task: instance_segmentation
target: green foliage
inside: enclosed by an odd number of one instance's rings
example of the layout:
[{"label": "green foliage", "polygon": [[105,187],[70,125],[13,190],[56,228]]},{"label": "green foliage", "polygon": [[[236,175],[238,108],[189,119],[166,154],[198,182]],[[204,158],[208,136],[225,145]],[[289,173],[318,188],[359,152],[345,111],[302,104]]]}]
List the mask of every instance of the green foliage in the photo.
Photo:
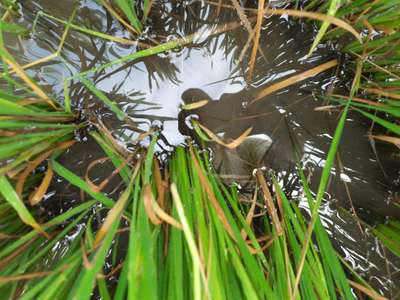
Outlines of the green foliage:
[{"label": "green foliage", "polygon": [[[193,147],[176,149],[168,163],[160,170],[155,151],[158,135],[153,134],[149,149],[140,151],[140,159],[133,162],[131,157],[122,156],[102,131],[91,134],[117,169],[125,188],[117,201],[93,187],[57,160],[59,154],[74,143],[75,131],[83,127],[72,112],[68,86],[70,80],[77,79],[122,121],[127,117],[115,102],[98,89],[86,76],[112,66],[167,51],[192,42],[193,35],[133,53],[75,75],[65,81],[65,108],[47,96],[13,59],[1,42],[0,49],[3,61],[0,96],[0,159],[8,161],[0,166],[0,291],[3,298],[38,299],[89,299],[95,293],[106,299],[324,299],[350,299],[354,296],[349,285],[349,278],[356,278],[365,289],[371,290],[357,275],[347,275],[319,218],[318,211],[327,186],[349,108],[353,109],[392,132],[399,134],[399,126],[390,119],[399,116],[398,94],[398,47],[399,7],[398,1],[347,1],[340,7],[341,0],[322,3],[319,9],[348,21],[357,29],[369,28],[368,24],[382,30],[381,34],[363,44],[355,43],[346,46],[344,50],[363,64],[354,64],[355,78],[350,97],[329,97],[344,107],[326,161],[317,194],[313,196],[304,175],[299,170],[304,191],[311,209],[311,221],[307,220],[294,201],[288,199],[275,177],[271,174],[270,181],[274,193],[271,197],[264,175],[258,176],[258,184],[264,188],[255,187],[252,204],[241,201],[243,195],[234,187],[224,186],[212,168],[207,153]],[[86,194],[90,199],[47,221],[26,201],[41,181],[45,183],[45,176],[36,170],[38,166],[46,167]],[[138,3],[132,0],[114,0],[113,4],[139,34],[150,11],[152,1],[143,1],[143,17],[139,20]],[[392,252],[399,256],[399,225],[396,220],[377,227],[373,231]],[[83,28],[56,18],[43,14],[83,33],[115,41],[115,37]],[[323,22],[312,50],[321,39],[343,34],[339,28],[327,33],[329,23]],[[15,34],[26,33],[19,26],[1,21],[0,31]],[[369,100],[384,106],[359,103],[351,100],[360,90],[368,95]],[[273,206],[273,211],[254,217],[254,204]],[[205,137],[197,125],[194,130]],[[319,1],[311,1],[310,7],[317,5]],[[29,170],[26,177],[20,175]]]},{"label": "green foliage", "polygon": [[16,24],[12,23],[10,23],[0,20],[0,30],[4,32],[12,33],[18,35],[26,34],[28,32],[27,29],[24,28]]},{"label": "green foliage", "polygon": [[[294,202],[289,202],[276,180],[273,181],[283,231],[277,233],[276,226],[267,214],[259,217],[257,232],[263,232],[263,236],[257,236],[252,219],[244,217],[250,213],[251,204],[241,203],[238,189],[224,187],[210,167],[206,153],[201,154],[197,149],[177,148],[167,167],[169,177],[162,177],[163,184],[156,180],[153,152],[156,135],[143,163],[138,162],[139,173],[127,166],[122,167],[131,174],[126,190],[110,209],[95,204],[98,200],[88,201],[58,216],[42,226],[52,237],[48,239],[34,231],[28,231],[16,240],[9,240],[0,251],[0,260],[8,263],[0,266],[0,290],[3,295],[13,295],[25,299],[49,299],[55,295],[67,299],[89,299],[91,294],[96,290],[106,298],[119,299],[187,299],[207,296],[214,299],[288,299],[292,294],[297,264],[300,258],[307,222]],[[343,297],[350,299],[351,295],[346,276],[324,229],[318,220],[315,230],[317,241],[307,254],[299,289],[301,299],[314,299]],[[175,221],[172,227],[161,214],[148,207],[149,199],[158,203],[159,207]],[[107,218],[100,227],[93,226],[93,218],[103,210],[108,210]],[[116,260],[112,258],[113,245],[128,243],[126,254],[118,252]],[[90,187],[70,174],[66,179],[88,192]],[[111,282],[102,277],[116,268],[120,269],[113,274],[118,278],[116,286],[111,287]],[[112,151],[112,144],[98,136],[104,148]],[[23,270],[22,274],[30,274],[32,278],[18,279],[18,270]],[[110,213],[123,201],[121,214]],[[264,195],[258,192],[253,200],[262,203]],[[129,233],[125,236],[121,230],[128,221]],[[53,164],[58,172],[63,168],[54,158]],[[104,235],[99,244],[95,242],[104,228]],[[155,223],[152,212],[162,221]],[[30,245],[28,254],[24,253],[26,243]],[[113,161],[119,166],[114,152]],[[63,245],[55,250],[55,244]],[[74,238],[68,238],[74,232]],[[58,224],[65,224],[62,229]]]},{"label": "green foliage", "polygon": [[[372,121],[386,128],[388,131],[399,135],[399,128],[394,120],[400,116],[400,108],[398,104],[398,100],[400,96],[399,88],[400,84],[400,71],[398,65],[400,58],[400,35],[398,31],[400,24],[400,2],[383,0],[373,1],[358,0],[345,2],[336,12],[336,16],[347,21],[354,27],[360,31],[366,32],[363,43],[353,42],[346,45],[342,51],[357,59],[361,60],[361,78],[358,93],[353,96],[370,101],[370,105],[363,105],[353,100],[351,105],[356,110]],[[326,39],[339,38],[345,34],[343,30],[339,29],[334,29],[325,36]],[[356,73],[357,64],[353,64]],[[338,101],[338,98],[332,100]]]},{"label": "green foliage", "polygon": [[141,32],[143,28],[142,24],[139,19],[136,10],[136,1],[134,0],[113,0],[113,1],[125,15],[130,22],[133,27],[140,33]]},{"label": "green foliage", "polygon": [[389,221],[389,223],[385,224],[381,224],[377,226],[377,227],[373,229],[374,234],[379,238],[386,247],[392,251],[395,255],[400,256],[400,223],[399,221],[391,220],[393,221]]}]

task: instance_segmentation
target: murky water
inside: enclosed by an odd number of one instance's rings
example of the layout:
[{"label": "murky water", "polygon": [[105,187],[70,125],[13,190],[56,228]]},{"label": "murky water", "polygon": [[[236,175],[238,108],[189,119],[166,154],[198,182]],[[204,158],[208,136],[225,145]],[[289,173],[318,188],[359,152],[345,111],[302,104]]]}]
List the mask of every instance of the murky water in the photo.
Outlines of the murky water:
[{"label": "murky water", "polygon": [[[314,111],[325,103],[318,96],[328,92],[346,94],[351,77],[346,70],[346,59],[338,54],[336,44],[324,44],[309,58],[305,57],[316,33],[316,28],[307,23],[276,16],[264,19],[258,55],[252,83],[246,82],[246,69],[250,58],[248,54],[240,57],[249,35],[245,29],[239,28],[211,37],[207,34],[219,24],[230,22],[240,22],[234,10],[227,8],[217,13],[217,6],[200,1],[155,1],[148,30],[147,37],[159,42],[198,33],[193,43],[183,48],[110,68],[92,75],[91,79],[130,116],[137,127],[145,131],[154,126],[161,126],[163,138],[157,147],[159,151],[171,151],[174,145],[183,143],[190,131],[185,122],[189,113],[180,113],[180,105],[184,102],[209,99],[209,104],[190,113],[197,115],[201,123],[227,138],[236,138],[249,127],[253,127],[252,134],[266,134],[274,141],[260,163],[277,172],[287,194],[300,201],[303,208],[308,209],[295,168],[298,156],[303,165],[315,191],[338,118],[336,113]],[[350,210],[353,206],[359,218],[372,225],[391,217],[400,218],[400,210],[393,204],[398,196],[400,180],[400,163],[392,155],[393,149],[383,144],[372,145],[366,136],[370,124],[356,114],[350,114],[340,147],[339,154],[320,214],[336,246],[350,264],[378,289],[389,296],[393,296],[400,283],[399,273],[400,263],[367,232],[361,231]],[[71,30],[59,58],[28,71],[58,99],[63,100],[62,86],[63,78],[139,50],[139,46],[108,42]],[[9,48],[21,64],[27,63],[46,56],[56,49],[64,29],[61,24],[44,16],[38,19],[35,32],[30,39],[8,40]],[[122,143],[128,143],[138,135],[131,125],[120,122],[78,82],[73,82],[71,92],[75,108],[82,109],[87,118],[99,118]],[[128,34],[93,0],[81,1],[74,24],[117,36],[129,38]],[[341,66],[279,91],[251,104],[256,94],[273,82],[319,65],[336,57],[342,62]],[[74,1],[35,0],[22,2],[22,16],[20,23],[30,27],[38,12],[43,11],[66,21],[71,16]],[[81,142],[61,157],[62,162],[79,175],[84,176],[88,164],[102,155],[99,147],[89,138],[82,138]],[[79,191],[62,187],[64,183],[60,180],[47,200],[60,210],[65,210],[75,201],[82,201]],[[254,164],[248,158],[249,173]],[[222,151],[216,147],[211,146],[215,152]],[[96,173],[97,178],[103,176],[106,174]],[[245,174],[230,174],[240,176]]]}]

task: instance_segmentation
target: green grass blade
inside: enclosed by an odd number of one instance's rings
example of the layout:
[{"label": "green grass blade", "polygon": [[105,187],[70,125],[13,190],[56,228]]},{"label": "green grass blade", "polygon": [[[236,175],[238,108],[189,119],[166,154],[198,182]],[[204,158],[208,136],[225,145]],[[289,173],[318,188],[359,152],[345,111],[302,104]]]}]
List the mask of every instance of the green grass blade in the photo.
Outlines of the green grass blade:
[{"label": "green grass blade", "polygon": [[65,179],[72,184],[81,189],[98,201],[103,204],[109,207],[111,207],[114,205],[114,201],[109,198],[102,193],[100,192],[94,192],[86,182],[69,170],[60,164],[54,159],[53,158],[52,163],[53,169],[57,174]]},{"label": "green grass blade", "polygon": [[36,221],[23,202],[18,195],[13,187],[4,175],[0,177],[0,191],[4,198],[17,212],[21,220],[28,225],[32,227],[40,232],[44,232],[42,228]]}]

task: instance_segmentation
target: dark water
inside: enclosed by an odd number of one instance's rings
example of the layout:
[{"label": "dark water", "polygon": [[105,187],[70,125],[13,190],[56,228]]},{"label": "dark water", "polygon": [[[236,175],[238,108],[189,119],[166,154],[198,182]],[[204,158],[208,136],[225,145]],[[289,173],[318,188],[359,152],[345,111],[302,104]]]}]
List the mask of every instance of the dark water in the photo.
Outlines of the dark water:
[{"label": "dark water", "polygon": [[[330,92],[344,94],[348,91],[351,77],[346,58],[338,54],[338,45],[329,43],[321,45],[311,57],[305,58],[317,31],[311,24],[276,16],[264,19],[257,59],[252,82],[245,81],[250,51],[239,61],[242,50],[248,38],[248,33],[243,27],[208,38],[209,32],[219,24],[230,22],[240,22],[234,9],[222,9],[218,16],[215,6],[199,1],[155,1],[144,42],[154,41],[161,42],[198,32],[193,43],[183,48],[110,68],[92,75],[91,79],[130,116],[137,127],[145,131],[154,126],[162,127],[163,138],[157,147],[160,153],[171,151],[174,146],[185,142],[185,136],[191,133],[184,123],[189,114],[179,114],[182,101],[211,100],[207,106],[190,113],[197,115],[201,123],[226,138],[236,138],[249,127],[253,127],[252,135],[268,135],[273,142],[260,164],[277,172],[287,194],[298,200],[304,209],[308,210],[295,167],[298,157],[311,181],[311,185],[316,191],[338,118],[337,113],[316,111],[314,109],[325,104],[318,96]],[[366,136],[371,124],[356,114],[350,113],[340,146],[339,154],[321,210],[321,217],[336,247],[355,270],[360,273],[374,286],[390,297],[398,292],[400,263],[368,231],[360,230],[358,222],[352,215],[352,206],[360,219],[371,225],[400,217],[400,211],[394,204],[398,199],[400,176],[400,162],[392,154],[394,149],[384,144],[372,145]],[[62,85],[64,78],[139,50],[139,46],[108,42],[71,30],[60,57],[28,71],[58,99],[63,102]],[[56,49],[64,29],[62,25],[42,16],[38,21],[35,33],[28,39],[8,39],[9,48],[22,65],[50,54]],[[72,82],[71,96],[75,108],[81,110],[86,118],[95,122],[100,118],[121,143],[128,146],[138,135],[131,125],[119,121],[78,82]],[[128,34],[93,0],[81,1],[74,24],[116,36],[129,38]],[[83,177],[89,163],[105,155],[91,138],[81,136],[81,141],[60,158],[63,164]],[[334,58],[340,59],[341,65],[302,82],[281,90],[250,105],[257,93],[271,83],[319,65]],[[22,2],[20,23],[30,27],[37,13],[43,11],[65,20],[70,17],[74,1],[35,0]],[[67,187],[60,178],[46,200],[63,212],[74,203],[82,200],[79,191]],[[93,171],[98,180],[109,174],[109,169],[105,167]],[[118,179],[107,192],[112,196],[118,189]],[[240,157],[248,162],[248,176],[255,166],[247,157]],[[216,158],[223,149],[210,145]]]}]

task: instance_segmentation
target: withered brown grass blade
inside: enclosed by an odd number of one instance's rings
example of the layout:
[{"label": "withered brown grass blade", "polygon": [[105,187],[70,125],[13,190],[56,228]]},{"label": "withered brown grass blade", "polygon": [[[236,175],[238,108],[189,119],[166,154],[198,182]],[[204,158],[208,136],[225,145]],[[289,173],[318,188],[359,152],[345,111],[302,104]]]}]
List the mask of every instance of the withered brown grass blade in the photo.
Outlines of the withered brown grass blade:
[{"label": "withered brown grass blade", "polygon": [[296,74],[288,78],[273,84],[260,91],[250,103],[252,104],[271,94],[275,93],[275,92],[292,85],[299,82],[303,81],[318,74],[338,65],[338,61],[334,59],[311,69],[298,74]]}]

